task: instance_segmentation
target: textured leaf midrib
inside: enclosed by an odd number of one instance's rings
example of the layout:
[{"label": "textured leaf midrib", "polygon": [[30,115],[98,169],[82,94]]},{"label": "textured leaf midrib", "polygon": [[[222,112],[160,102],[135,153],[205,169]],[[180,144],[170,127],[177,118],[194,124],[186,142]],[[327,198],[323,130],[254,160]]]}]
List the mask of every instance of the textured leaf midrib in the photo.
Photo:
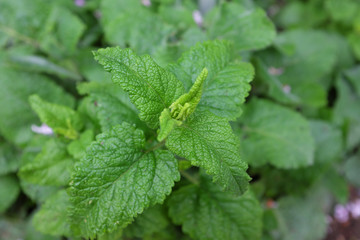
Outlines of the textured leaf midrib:
[{"label": "textured leaf midrib", "polygon": [[248,126],[247,125],[244,129],[244,131],[250,132],[254,132],[259,134],[265,136],[269,137],[274,138],[282,142],[286,145],[288,145],[295,148],[300,155],[307,157],[304,153],[305,152],[296,145],[297,144],[292,144],[292,142],[278,136],[274,134],[264,131],[262,131],[258,129],[252,128]]},{"label": "textured leaf midrib", "polygon": [[[165,109],[167,107],[159,92],[155,90],[152,86],[148,81],[137,74],[137,72],[136,72],[130,68],[128,66],[117,59],[110,57],[106,55],[104,55],[100,53],[99,55],[102,55],[102,57],[106,58],[106,59],[114,61],[120,64],[121,65],[125,66],[126,68],[127,69],[140,79],[145,82],[146,82],[147,85],[156,93],[156,97],[160,99],[161,102],[164,106]],[[140,61],[142,61],[142,57],[139,57]]]}]

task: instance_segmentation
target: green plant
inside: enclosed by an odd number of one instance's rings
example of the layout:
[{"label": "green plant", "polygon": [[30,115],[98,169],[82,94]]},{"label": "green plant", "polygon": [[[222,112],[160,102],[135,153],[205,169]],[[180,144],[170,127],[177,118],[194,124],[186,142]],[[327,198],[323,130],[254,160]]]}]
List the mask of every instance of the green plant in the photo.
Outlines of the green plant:
[{"label": "green plant", "polygon": [[122,0],[35,0],[30,3],[25,0],[0,1],[0,238],[5,240],[20,239],[122,239],[169,240],[174,239],[321,240],[326,233],[326,219],[332,216],[334,203],[346,203],[349,199],[349,187],[359,187],[360,110],[359,59],[357,45],[359,4],[354,0],[340,2],[315,0],[286,2],[246,0],[219,1],[175,0],[130,1]]}]

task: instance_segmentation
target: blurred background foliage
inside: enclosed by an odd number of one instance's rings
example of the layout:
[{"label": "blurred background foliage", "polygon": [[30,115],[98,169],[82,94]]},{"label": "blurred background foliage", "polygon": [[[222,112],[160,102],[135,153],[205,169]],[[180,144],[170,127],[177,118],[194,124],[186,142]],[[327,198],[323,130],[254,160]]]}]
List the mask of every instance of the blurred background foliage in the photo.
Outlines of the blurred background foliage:
[{"label": "blurred background foliage", "polygon": [[[113,46],[130,47],[140,54],[149,54],[163,67],[179,58],[183,52],[198,42],[215,39],[225,39],[232,42],[238,58],[253,63],[256,72],[251,91],[240,118],[231,124],[240,138],[242,156],[250,165],[249,171],[253,179],[251,186],[263,208],[263,239],[310,240],[325,238],[329,222],[337,221],[334,206],[354,201],[357,195],[355,189],[360,187],[360,4],[357,0],[235,0],[231,1],[201,0],[130,0],[1,0],[0,5],[0,235],[0,239],[59,239],[67,235],[66,216],[66,193],[63,189],[67,185],[68,175],[64,174],[76,160],[82,157],[82,151],[94,139],[94,135],[125,119],[119,110],[127,104],[120,88],[111,85],[110,76],[93,59],[91,51],[102,47]],[[34,130],[41,122],[29,104],[29,95],[38,94],[43,101],[59,104],[77,111],[85,125],[76,139],[63,142]],[[144,213],[123,234],[124,239],[172,239],[174,230],[163,210],[154,208]],[[49,162],[61,162],[62,167],[50,169]],[[104,104],[102,110],[94,109],[94,102]],[[45,176],[46,181],[40,181],[35,176]],[[153,218],[157,225],[149,223],[148,218]],[[109,239],[123,238],[110,235]]]}]

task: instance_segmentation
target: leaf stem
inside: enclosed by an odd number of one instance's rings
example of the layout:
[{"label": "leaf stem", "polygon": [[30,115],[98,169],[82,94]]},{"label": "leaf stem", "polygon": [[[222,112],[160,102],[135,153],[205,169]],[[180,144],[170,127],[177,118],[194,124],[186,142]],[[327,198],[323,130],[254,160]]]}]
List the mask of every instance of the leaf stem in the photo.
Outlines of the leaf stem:
[{"label": "leaf stem", "polygon": [[192,175],[185,171],[180,171],[181,175],[187,179],[187,180],[196,185],[199,185],[199,180],[196,178],[192,176]]}]

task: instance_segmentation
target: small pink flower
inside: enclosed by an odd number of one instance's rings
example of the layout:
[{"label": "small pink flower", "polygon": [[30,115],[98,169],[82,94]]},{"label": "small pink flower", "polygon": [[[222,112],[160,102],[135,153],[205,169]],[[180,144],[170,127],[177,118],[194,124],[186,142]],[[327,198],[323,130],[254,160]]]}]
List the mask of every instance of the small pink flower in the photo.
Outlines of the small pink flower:
[{"label": "small pink flower", "polygon": [[51,129],[48,125],[45,124],[42,124],[40,127],[33,124],[32,126],[31,124],[31,130],[35,133],[45,135],[53,135],[54,131],[53,133],[52,127]]},{"label": "small pink flower", "polygon": [[79,7],[83,7],[85,4],[85,0],[74,0],[75,5]]},{"label": "small pink flower", "polygon": [[348,210],[346,206],[340,205],[339,204],[335,206],[335,210],[334,215],[335,219],[341,223],[344,223],[348,221],[349,219],[349,214]]},{"label": "small pink flower", "polygon": [[201,11],[196,10],[194,11],[193,11],[192,15],[194,20],[197,25],[201,27],[203,23],[203,18],[200,12]]},{"label": "small pink flower", "polygon": [[151,0],[142,0],[142,3],[143,5],[148,7],[151,6]]}]

